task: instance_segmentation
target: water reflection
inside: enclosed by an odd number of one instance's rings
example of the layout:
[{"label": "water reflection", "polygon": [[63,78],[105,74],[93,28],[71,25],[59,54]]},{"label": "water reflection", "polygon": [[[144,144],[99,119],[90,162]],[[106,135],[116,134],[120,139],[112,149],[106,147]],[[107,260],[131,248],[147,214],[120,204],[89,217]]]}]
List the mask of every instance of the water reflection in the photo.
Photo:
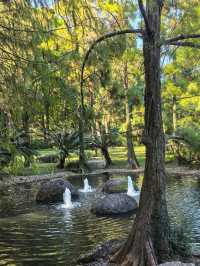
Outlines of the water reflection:
[{"label": "water reflection", "polygon": [[[128,233],[131,227],[133,220],[133,216],[117,217],[113,218],[105,217],[97,217],[90,213],[91,204],[103,194],[96,192],[91,193],[82,193],[78,202],[73,202],[73,209],[62,209],[60,204],[44,205],[37,205],[31,204],[20,207],[21,214],[13,217],[0,219],[0,265],[44,265],[61,265],[72,266],[76,264],[72,261],[78,257],[81,253],[84,253],[91,249],[101,242],[113,238],[125,237]],[[197,180],[190,178],[178,179],[171,178],[168,180],[167,193],[168,207],[171,220],[173,224],[184,225],[184,232],[188,237],[193,250],[199,250],[200,246],[200,184]],[[96,178],[89,178],[89,182],[91,186],[97,188],[102,186],[105,180],[103,176]],[[77,179],[71,180],[78,188],[81,187],[82,180]],[[137,181],[140,185],[141,180]]]},{"label": "water reflection", "polygon": [[193,178],[176,179],[170,178],[167,189],[168,209],[172,224],[174,224],[180,228],[183,228],[183,233],[188,240],[191,247],[192,251],[198,251],[200,247],[200,184],[198,180]]}]

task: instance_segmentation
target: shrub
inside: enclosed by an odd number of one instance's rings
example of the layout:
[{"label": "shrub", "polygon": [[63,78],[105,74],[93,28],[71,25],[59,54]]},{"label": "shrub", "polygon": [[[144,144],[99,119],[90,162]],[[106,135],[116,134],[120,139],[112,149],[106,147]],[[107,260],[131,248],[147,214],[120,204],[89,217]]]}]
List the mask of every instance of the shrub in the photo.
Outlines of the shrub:
[{"label": "shrub", "polygon": [[169,146],[172,151],[180,164],[184,163],[187,164],[199,164],[200,162],[200,128],[194,127],[189,127],[185,128],[183,127],[178,129],[175,137],[171,137],[169,138],[170,142],[169,141]]}]

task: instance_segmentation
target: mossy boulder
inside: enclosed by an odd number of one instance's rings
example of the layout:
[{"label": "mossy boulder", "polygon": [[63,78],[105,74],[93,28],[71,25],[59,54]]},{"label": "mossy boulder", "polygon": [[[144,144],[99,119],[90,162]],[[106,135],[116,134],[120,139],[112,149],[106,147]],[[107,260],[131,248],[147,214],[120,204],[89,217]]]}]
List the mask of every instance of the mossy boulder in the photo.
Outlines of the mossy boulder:
[{"label": "mossy boulder", "polygon": [[109,194],[116,193],[122,193],[127,191],[127,181],[128,180],[120,178],[122,179],[111,179],[107,181],[104,185],[102,189],[102,191]]},{"label": "mossy boulder", "polygon": [[105,196],[105,197],[98,200],[93,205],[91,209],[92,212],[98,215],[113,215],[124,214],[136,211],[138,207],[138,205],[135,199],[129,196],[125,193],[115,193],[113,194],[109,194]]},{"label": "mossy boulder", "polygon": [[65,180],[61,178],[59,178],[42,184],[36,196],[36,201],[39,203],[49,203],[62,202],[63,200],[63,194],[66,188],[68,188],[69,189],[71,193],[72,199],[78,198],[79,194],[78,195],[78,190],[68,181]]}]

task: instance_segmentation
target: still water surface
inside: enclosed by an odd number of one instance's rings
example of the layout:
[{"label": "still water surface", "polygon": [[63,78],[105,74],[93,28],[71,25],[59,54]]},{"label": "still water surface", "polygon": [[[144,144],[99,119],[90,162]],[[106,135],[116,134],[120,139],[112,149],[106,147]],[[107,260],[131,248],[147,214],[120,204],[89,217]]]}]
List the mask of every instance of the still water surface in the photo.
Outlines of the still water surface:
[{"label": "still water surface", "polygon": [[[79,201],[74,204],[74,208],[69,210],[61,209],[59,204],[44,206],[46,205],[26,204],[20,207],[19,214],[12,217],[0,219],[0,265],[13,265],[44,266],[59,265],[72,266],[76,265],[74,260],[80,255],[90,250],[98,244],[109,239],[124,237],[128,234],[132,224],[133,216],[117,217],[110,218],[108,217],[97,217],[90,213],[90,208],[93,201],[102,196],[100,193],[93,192],[88,194],[81,194]],[[184,226],[184,232],[188,238],[188,242],[194,251],[200,250],[200,182],[192,178],[177,179],[171,178],[168,181],[167,191],[168,207],[170,216],[172,223],[180,226]],[[105,180],[99,176],[98,178],[89,179],[90,185],[97,187]],[[76,179],[71,181],[79,188],[83,185],[81,180]]]}]

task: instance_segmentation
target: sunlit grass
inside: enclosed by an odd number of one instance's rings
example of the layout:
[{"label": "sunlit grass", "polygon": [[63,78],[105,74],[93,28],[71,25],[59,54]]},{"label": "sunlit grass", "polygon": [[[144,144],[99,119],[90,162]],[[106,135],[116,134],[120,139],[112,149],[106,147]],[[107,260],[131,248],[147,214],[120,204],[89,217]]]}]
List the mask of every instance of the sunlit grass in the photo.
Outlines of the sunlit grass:
[{"label": "sunlit grass", "polygon": [[[127,167],[127,148],[125,147],[113,147],[109,149],[111,157],[115,166],[122,167]],[[140,165],[142,166],[144,165],[145,157],[145,150],[144,146],[136,146],[135,148],[135,152]]]},{"label": "sunlit grass", "polygon": [[[17,175],[28,175],[43,174],[52,173],[57,171],[56,164],[57,163],[42,163],[37,160],[32,164],[31,168],[22,169],[21,168]],[[109,152],[113,162],[113,166],[111,167],[118,168],[126,168],[127,166],[127,148],[124,146],[119,146],[115,147],[111,147],[109,148]],[[135,152],[138,160],[141,167],[144,167],[145,161],[145,147],[142,145],[138,145],[136,146],[135,147]],[[99,149],[97,152],[94,150],[86,150],[86,155],[89,161],[91,159],[102,160],[104,159]],[[39,157],[40,156],[46,156],[55,154],[59,154],[59,150],[52,148],[48,148],[50,149],[42,149],[37,151]],[[66,159],[66,164],[70,162],[77,161],[79,157],[78,155],[78,151],[70,152],[70,156]],[[166,162],[169,162],[174,160],[174,158],[172,154],[166,153]]]},{"label": "sunlit grass", "polygon": [[55,148],[47,148],[49,149],[45,149],[37,150],[37,152],[38,156],[42,156],[55,155],[59,153],[59,152],[60,151]]}]

